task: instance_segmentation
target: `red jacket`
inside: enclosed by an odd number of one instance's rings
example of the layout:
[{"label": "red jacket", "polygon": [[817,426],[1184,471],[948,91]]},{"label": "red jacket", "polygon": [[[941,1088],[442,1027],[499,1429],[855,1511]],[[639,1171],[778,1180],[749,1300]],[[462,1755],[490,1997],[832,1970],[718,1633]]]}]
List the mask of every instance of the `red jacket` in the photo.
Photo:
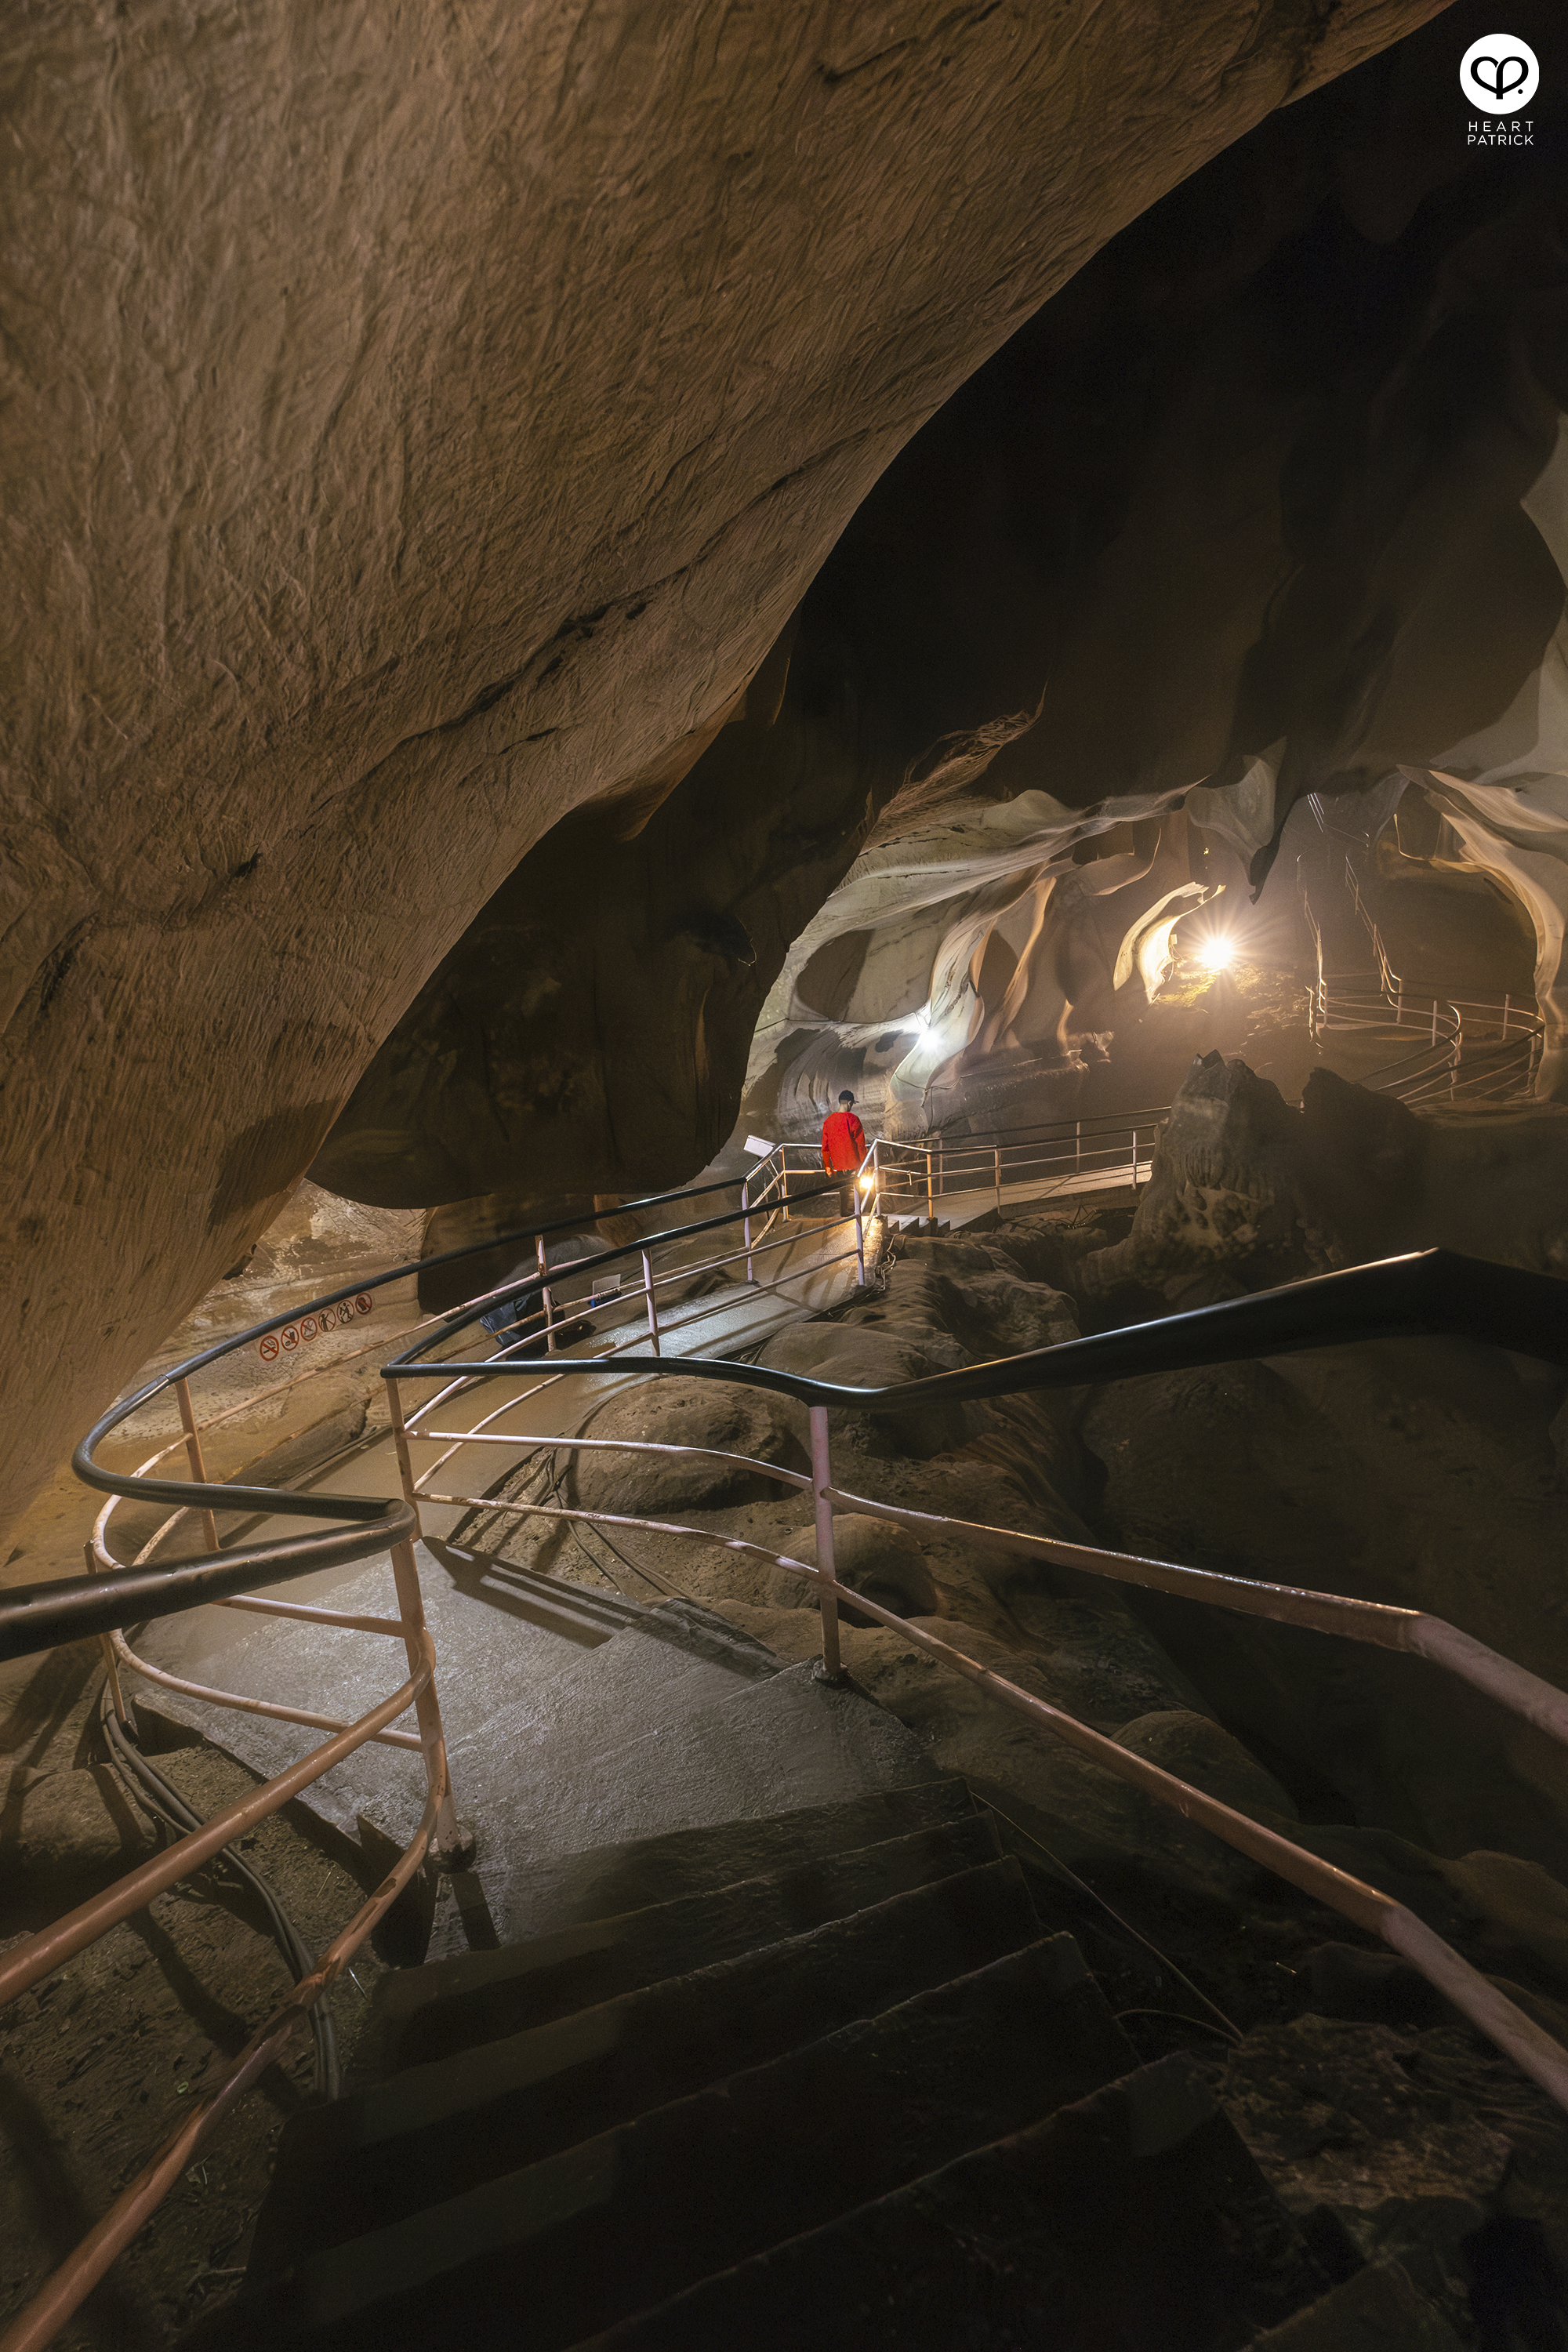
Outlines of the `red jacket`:
[{"label": "red jacket", "polygon": [[853,1172],[864,1159],[868,1146],[861,1123],[853,1111],[837,1110],[825,1120],[821,1139],[824,1168],[835,1173]]}]

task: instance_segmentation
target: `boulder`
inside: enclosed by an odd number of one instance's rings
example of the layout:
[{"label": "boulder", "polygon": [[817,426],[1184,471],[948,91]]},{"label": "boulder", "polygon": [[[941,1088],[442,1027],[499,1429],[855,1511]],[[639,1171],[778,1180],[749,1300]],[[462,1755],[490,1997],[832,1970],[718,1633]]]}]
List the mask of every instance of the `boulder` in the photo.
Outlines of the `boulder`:
[{"label": "boulder", "polygon": [[[617,1396],[594,1415],[583,1433],[596,1439],[620,1438],[655,1444],[703,1447],[805,1471],[809,1462],[784,1402],[758,1390],[706,1380],[673,1377],[648,1381]],[[657,1518],[759,1501],[777,1501],[788,1489],[746,1467],[676,1455],[589,1451],[574,1455],[571,1484],[574,1500],[582,1508]]]},{"label": "boulder", "polygon": [[1287,1791],[1237,1739],[1211,1719],[1184,1710],[1163,1710],[1142,1716],[1117,1733],[1117,1744],[1202,1790],[1232,1809],[1251,1816],[1295,1820],[1297,1810]]},{"label": "boulder", "polygon": [[[851,1322],[816,1322],[789,1327],[770,1340],[758,1360],[763,1363],[847,1389],[896,1389],[968,1361],[961,1344],[942,1331],[921,1328],[917,1338]],[[836,1431],[849,1423],[853,1448],[874,1455],[926,1457],[955,1449],[980,1425],[973,1408],[939,1400],[914,1406],[884,1406],[873,1410],[838,1409],[833,1413]],[[796,1423],[804,1431],[805,1407],[795,1407]]]},{"label": "boulder", "polygon": [[[836,1580],[902,1617],[913,1619],[939,1614],[941,1597],[921,1546],[915,1536],[893,1523],[862,1513],[835,1514],[833,1522]],[[815,1606],[817,1598],[816,1586],[783,1569],[769,1580],[768,1601],[775,1606]],[[782,1550],[815,1567],[818,1558],[816,1528],[808,1525],[784,1539]],[[840,1615],[847,1622],[864,1627],[878,1622],[841,1601]]]}]

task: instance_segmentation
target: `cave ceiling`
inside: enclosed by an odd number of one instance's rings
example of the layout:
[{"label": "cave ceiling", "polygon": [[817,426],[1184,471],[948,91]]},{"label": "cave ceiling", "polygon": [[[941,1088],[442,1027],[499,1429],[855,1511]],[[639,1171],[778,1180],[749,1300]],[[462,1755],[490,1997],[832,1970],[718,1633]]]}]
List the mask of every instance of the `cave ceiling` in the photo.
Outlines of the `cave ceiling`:
[{"label": "cave ceiling", "polygon": [[[459,938],[517,974],[473,1132],[428,1073],[380,1122],[367,1159],[385,1174],[387,1132],[406,1133],[421,1193],[489,1183],[491,1138],[616,1185],[722,1121],[754,1015],[790,938],[848,866],[919,736],[1037,696],[1043,667],[1024,624],[965,697],[933,680],[927,711],[889,719],[868,625],[837,669],[819,634],[790,667],[834,748],[811,774],[795,718],[780,714],[779,782],[745,790],[803,797],[750,826],[728,808],[695,861],[672,814],[636,862],[576,871],[548,919],[586,943],[595,886],[651,907],[673,873],[682,887],[647,917],[647,954],[607,961],[592,1024],[570,1013],[537,1087],[507,1068],[503,1037],[549,1030],[534,970],[494,941],[493,898],[553,827],[596,802],[626,830],[745,695],[690,774],[692,809],[724,802],[717,772],[756,735],[749,687],[873,486],[941,405],[1115,234],[1237,139],[1435,16],[1433,0],[1200,1],[1153,10],[1079,0],[1052,12],[973,0],[742,11],[702,5],[232,9],[134,0],[110,10],[42,0],[0,33],[5,190],[5,666],[7,1379],[23,1406],[0,1507],[30,1491],[83,1423],[258,1233],[324,1142],[354,1087]],[[635,1107],[608,1108],[625,1035],[615,976],[670,1005],[641,1035],[656,1068]],[[441,1047],[465,1105],[474,1086],[471,1039]],[[581,961],[562,972],[556,1010],[587,976]]]},{"label": "cave ceiling", "polygon": [[[1467,4],[1254,128],[1120,233],[963,384],[884,469],[812,583],[750,695],[641,796],[577,811],[516,867],[383,1043],[315,1166],[321,1182],[397,1206],[503,1192],[510,1204],[681,1182],[723,1144],[742,1103],[801,1130],[879,1045],[877,1109],[921,1127],[932,1082],[1002,1045],[1066,1051],[1069,1032],[1109,1030],[1117,987],[1157,975],[1173,919],[1217,893],[1264,890],[1290,809],[1305,794],[1370,796],[1410,779],[1443,806],[1471,860],[1499,876],[1535,926],[1538,993],[1560,1041],[1568,848],[1568,704],[1563,619],[1568,551],[1568,89],[1547,78],[1529,152],[1468,148],[1454,60],[1486,13]],[[1517,10],[1520,32],[1550,49],[1553,10]]]}]

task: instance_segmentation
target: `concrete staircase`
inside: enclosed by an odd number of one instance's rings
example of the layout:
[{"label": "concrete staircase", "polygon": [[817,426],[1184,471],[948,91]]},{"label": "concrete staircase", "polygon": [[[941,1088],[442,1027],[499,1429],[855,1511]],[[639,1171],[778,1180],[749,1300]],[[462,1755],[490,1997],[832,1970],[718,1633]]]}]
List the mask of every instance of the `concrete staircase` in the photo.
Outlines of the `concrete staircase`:
[{"label": "concrete staircase", "polygon": [[1351,2344],[1438,2346],[1401,2273],[1331,2284],[1192,2065],[1178,2058],[1140,2066],[1069,1935],[1052,1930],[1048,1885],[1001,1848],[994,1822],[959,1779],[930,1777],[836,1802],[681,1830],[553,1859],[528,1940],[447,1958],[385,1979],[357,2059],[360,2088],[288,2123],[242,2295],[193,2339],[209,2347],[515,2347],[639,2352],[1050,2347],[1052,2352],[1231,2352],[1283,2326],[1290,2352],[1342,2352]]}]

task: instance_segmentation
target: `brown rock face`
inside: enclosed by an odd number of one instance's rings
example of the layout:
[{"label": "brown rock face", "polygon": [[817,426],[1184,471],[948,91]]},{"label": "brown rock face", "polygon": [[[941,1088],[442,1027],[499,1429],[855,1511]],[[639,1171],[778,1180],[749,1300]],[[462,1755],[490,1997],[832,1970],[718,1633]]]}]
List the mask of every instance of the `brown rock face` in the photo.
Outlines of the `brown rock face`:
[{"label": "brown rock face", "polygon": [[[1150,969],[1126,951],[1142,921],[1225,886],[1226,919],[1267,866],[1294,797],[1374,784],[1399,762],[1424,763],[1524,698],[1563,611],[1563,577],[1523,497],[1549,462],[1568,391],[1562,251],[1542,237],[1543,209],[1563,202],[1563,92],[1542,92],[1540,148],[1502,158],[1465,145],[1455,60],[1489,18],[1466,0],[1392,52],[1271,116],[1125,228],[953,394],[879,478],[813,583],[743,716],[624,799],[542,842],[497,891],[380,1048],[315,1165],[322,1181],[366,1201],[430,1202],[564,1181],[636,1190],[679,1181],[704,1162],[741,1113],[742,1065],[755,1030],[744,1118],[764,1134],[806,1133],[846,1083],[879,1125],[920,1104],[931,1124],[977,1106],[982,1124],[1006,1123],[1005,1087],[1077,1052],[1124,1054]],[[952,837],[977,801],[1059,803],[1023,825],[1013,867],[995,870],[996,839]],[[1174,809],[1194,784],[1235,785],[1248,773],[1249,826],[1215,834],[1215,793]],[[903,1024],[928,1003],[946,1046],[938,1077]],[[1513,29],[1549,45],[1548,0],[1521,0]]]},{"label": "brown rock face", "polygon": [[1064,16],[984,5],[761,9],[619,5],[279,14],[130,9],[35,11],[8,44],[5,708],[12,814],[7,982],[8,1509],[156,1339],[243,1250],[312,1156],[377,1045],[475,911],[561,814],[631,785],[728,704],[755,668],[851,511],[910,432],[1107,236],[1262,114],[1434,14],[1432,0],[1359,0],[1302,12],[1222,0],[1162,16],[1078,0]]},{"label": "brown rock face", "polygon": [[1242,1061],[1212,1053],[1194,1059],[1156,1147],[1151,1177],[1125,1240],[1085,1257],[1078,1277],[1087,1294],[1102,1298],[1131,1284],[1184,1306],[1411,1250],[1440,1246],[1559,1276],[1568,1274],[1568,1106],[1553,1103],[1436,1107],[1418,1115],[1392,1097],[1352,1085],[1323,1068],[1310,1075],[1298,1109]]}]

